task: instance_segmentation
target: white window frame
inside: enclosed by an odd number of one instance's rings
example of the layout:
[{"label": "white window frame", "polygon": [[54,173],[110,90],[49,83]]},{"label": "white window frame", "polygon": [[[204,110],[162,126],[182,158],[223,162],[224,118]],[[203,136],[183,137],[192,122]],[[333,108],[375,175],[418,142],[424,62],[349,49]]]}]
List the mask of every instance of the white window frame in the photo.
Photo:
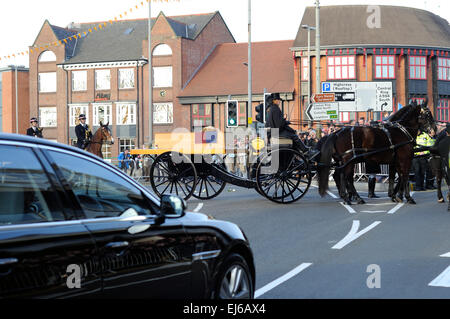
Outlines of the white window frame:
[{"label": "white window frame", "polygon": [[[136,103],[132,102],[126,102],[122,103],[116,103],[117,125],[136,125],[137,121],[136,120],[137,115],[136,110],[137,110],[136,105]],[[125,122],[123,121],[126,115],[127,116],[128,116]]]},{"label": "white window frame", "polygon": [[[69,122],[70,127],[74,127],[78,125],[77,121],[79,122],[78,118],[80,114],[84,114],[86,115],[86,123],[89,124],[89,105],[87,104],[76,104],[72,105],[69,105]],[[79,114],[76,114],[75,110],[76,108],[80,108],[82,109],[79,113]]]},{"label": "white window frame", "polygon": [[[56,72],[46,72],[44,73],[39,73],[38,76],[38,87],[39,93],[56,93],[57,89],[57,81]],[[51,81],[51,85],[50,82],[47,82],[44,86],[44,88],[42,85],[43,81],[47,81]]]},{"label": "white window frame", "polygon": [[124,152],[125,149],[127,149],[131,150],[136,148],[136,140],[137,139],[129,137],[131,138],[120,138],[119,141],[119,154],[123,152]]},{"label": "white window frame", "polygon": [[327,80],[349,80],[356,79],[356,56],[352,55],[344,55],[342,56],[331,56],[327,57]]},{"label": "white window frame", "polygon": [[[95,70],[95,88],[97,91],[102,90],[110,90],[111,88],[111,70],[109,69],[101,69],[99,70]],[[105,84],[104,86],[98,86],[102,83],[101,80],[106,80],[108,81],[108,85]]]},{"label": "white window frame", "polygon": [[439,58],[438,59],[438,80],[441,81],[450,81],[450,58],[447,58],[441,57]]},{"label": "white window frame", "polygon": [[308,81],[309,77],[309,61],[308,57],[305,57],[301,59],[302,67],[302,81]]},{"label": "white window frame", "polygon": [[[39,107],[39,117],[40,121],[39,122],[41,127],[57,127],[57,107]],[[51,111],[51,113],[43,113],[44,109],[46,111]],[[49,121],[54,123],[49,125],[48,123]],[[50,117],[55,117],[53,118],[47,119]]]},{"label": "white window frame", "polygon": [[[153,123],[155,124],[159,124],[166,125],[173,124],[173,103],[171,102],[168,102],[164,103],[157,103],[153,104]],[[162,108],[166,107],[166,109],[165,110]]]},{"label": "white window frame", "polygon": [[[123,68],[118,70],[118,79],[119,89],[134,89],[135,87],[135,69],[133,68]],[[129,78],[122,81],[121,77],[122,73],[124,73],[129,77],[130,74],[126,72],[131,72],[132,74],[131,79]],[[122,83],[126,84],[122,86]]]},{"label": "white window frame", "polygon": [[57,57],[53,51],[48,50],[41,53],[38,59],[38,62],[56,62]]},{"label": "white window frame", "polygon": [[154,85],[152,85],[156,88],[169,88],[173,87],[173,67],[171,66],[163,66],[161,67],[154,67],[153,70],[153,76],[154,82],[153,80]]},{"label": "white window frame", "polygon": [[[72,71],[72,91],[75,92],[83,91],[87,91],[87,71],[85,70],[83,71]],[[76,79],[76,75],[80,77]],[[81,78],[82,76],[82,80]]]},{"label": "white window frame", "polygon": [[173,53],[171,47],[168,45],[163,43],[156,46],[153,51],[153,56],[171,56]]},{"label": "white window frame", "polygon": [[[97,104],[93,104],[93,125],[96,126],[100,126],[100,122],[101,120],[103,125],[108,124],[106,123],[112,124],[112,104],[110,103],[104,104],[106,103],[99,103]],[[105,107],[106,113],[106,114],[103,119],[99,119],[99,111],[100,107]]]}]

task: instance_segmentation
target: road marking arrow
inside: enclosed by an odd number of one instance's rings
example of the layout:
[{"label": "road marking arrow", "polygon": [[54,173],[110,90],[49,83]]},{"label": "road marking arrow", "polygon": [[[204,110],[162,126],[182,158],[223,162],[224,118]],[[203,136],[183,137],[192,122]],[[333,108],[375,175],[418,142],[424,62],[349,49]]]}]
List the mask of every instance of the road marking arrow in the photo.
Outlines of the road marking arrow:
[{"label": "road marking arrow", "polygon": [[361,223],[357,220],[352,222],[354,223],[353,224],[351,229],[347,236],[339,242],[334,246],[333,245],[332,249],[341,249],[343,248],[350,243],[369,231],[381,223],[380,221],[375,222],[373,223],[369,226],[358,232],[359,227]]}]

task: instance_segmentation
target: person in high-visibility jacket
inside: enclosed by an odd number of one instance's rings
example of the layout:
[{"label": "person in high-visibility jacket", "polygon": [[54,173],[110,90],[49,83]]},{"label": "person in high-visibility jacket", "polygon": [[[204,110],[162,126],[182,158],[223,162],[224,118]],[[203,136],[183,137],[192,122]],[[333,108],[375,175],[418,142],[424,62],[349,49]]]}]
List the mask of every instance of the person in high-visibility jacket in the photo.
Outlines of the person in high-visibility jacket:
[{"label": "person in high-visibility jacket", "polygon": [[[414,158],[412,164],[415,176],[415,191],[424,191],[424,179],[426,176],[426,183],[425,187],[428,189],[433,189],[433,177],[431,174],[431,170],[429,167],[429,159],[430,151],[422,151],[414,153]],[[429,134],[425,132],[421,132],[416,139],[416,144],[417,144],[415,148],[419,148],[423,146],[430,147],[434,145],[435,141]]]}]

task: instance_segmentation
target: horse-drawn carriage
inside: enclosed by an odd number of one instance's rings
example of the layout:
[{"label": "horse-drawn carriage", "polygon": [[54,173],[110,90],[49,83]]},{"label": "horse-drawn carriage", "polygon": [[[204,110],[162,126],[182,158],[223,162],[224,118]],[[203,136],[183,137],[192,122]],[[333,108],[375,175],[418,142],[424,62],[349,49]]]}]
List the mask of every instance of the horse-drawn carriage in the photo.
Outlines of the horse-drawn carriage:
[{"label": "horse-drawn carriage", "polygon": [[[152,189],[157,195],[176,194],[187,199],[192,196],[204,200],[216,197],[223,191],[227,183],[246,188],[253,188],[261,195],[274,202],[284,204],[296,202],[306,194],[310,187],[313,176],[317,173],[319,181],[319,194],[324,195],[327,189],[330,171],[335,171],[333,176],[341,196],[348,205],[354,198],[360,204],[364,203],[353,185],[354,165],[359,162],[367,162],[390,165],[389,180],[389,195],[393,201],[403,201],[403,194],[409,203],[415,204],[409,193],[408,181],[416,135],[419,130],[430,130],[435,124],[432,115],[426,104],[418,105],[414,102],[391,116],[390,121],[377,127],[344,127],[321,142],[321,158],[312,160],[292,147],[292,140],[282,138],[272,138],[268,144],[250,164],[248,178],[239,177],[228,172],[224,164],[225,152],[225,145],[205,144],[194,144],[192,134],[187,143],[182,143],[168,149],[146,150],[132,150],[131,155],[149,155],[155,158],[150,170],[150,181]],[[184,139],[190,134],[177,136],[171,133],[171,139],[177,141]],[[394,190],[395,173],[399,174],[399,181]],[[171,144],[164,141],[161,145]]]},{"label": "horse-drawn carriage", "polygon": [[[175,194],[187,200],[192,197],[203,200],[215,198],[224,190],[227,183],[243,188],[254,189],[260,194],[274,202],[285,204],[292,203],[302,198],[310,187],[313,174],[309,160],[303,155],[292,148],[292,141],[280,138],[271,139],[271,144],[260,143],[257,150],[258,154],[250,164],[249,177],[243,178],[231,173],[226,169],[225,162],[226,155],[224,143],[197,144],[193,143],[192,133],[191,138],[187,138],[189,143],[179,143],[170,149],[155,149],[131,150],[132,155],[153,156],[153,163],[150,170],[150,183],[153,190],[160,197],[167,194]],[[179,141],[180,137],[175,133],[170,135],[172,140]],[[182,135],[185,140],[186,135]]]}]

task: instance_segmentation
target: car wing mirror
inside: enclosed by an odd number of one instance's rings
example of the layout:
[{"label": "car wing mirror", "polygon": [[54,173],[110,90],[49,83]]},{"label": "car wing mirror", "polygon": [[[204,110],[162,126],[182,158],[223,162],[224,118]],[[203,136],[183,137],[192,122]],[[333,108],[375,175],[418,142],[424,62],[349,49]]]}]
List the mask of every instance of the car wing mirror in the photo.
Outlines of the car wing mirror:
[{"label": "car wing mirror", "polygon": [[171,195],[164,195],[161,200],[161,204],[160,213],[157,219],[160,224],[164,222],[165,218],[179,218],[185,216],[186,204],[185,200],[177,196]]}]

